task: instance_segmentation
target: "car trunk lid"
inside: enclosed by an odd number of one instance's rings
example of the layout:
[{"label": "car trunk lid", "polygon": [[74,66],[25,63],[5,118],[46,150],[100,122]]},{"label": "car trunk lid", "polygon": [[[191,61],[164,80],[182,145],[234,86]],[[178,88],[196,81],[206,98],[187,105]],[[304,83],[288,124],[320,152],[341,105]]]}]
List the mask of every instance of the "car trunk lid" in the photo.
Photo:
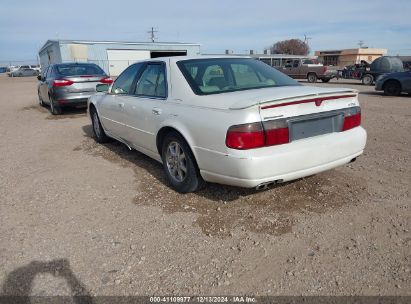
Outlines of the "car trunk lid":
[{"label": "car trunk lid", "polygon": [[94,92],[96,91],[96,85],[102,83],[101,80],[104,79],[108,78],[107,76],[103,75],[78,75],[74,76],[67,76],[63,78],[67,80],[74,82],[69,86],[65,87],[66,88],[68,92],[73,93]]}]

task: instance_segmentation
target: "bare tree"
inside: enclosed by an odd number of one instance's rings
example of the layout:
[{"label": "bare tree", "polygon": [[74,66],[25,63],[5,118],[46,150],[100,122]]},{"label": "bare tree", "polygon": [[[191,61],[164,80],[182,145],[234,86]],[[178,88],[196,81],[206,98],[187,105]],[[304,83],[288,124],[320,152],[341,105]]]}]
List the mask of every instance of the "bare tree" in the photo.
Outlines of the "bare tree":
[{"label": "bare tree", "polygon": [[289,40],[285,40],[276,42],[275,44],[270,47],[271,53],[276,54],[282,54],[301,55],[306,55],[308,54],[310,50],[308,44],[303,41],[299,39],[291,39]]}]

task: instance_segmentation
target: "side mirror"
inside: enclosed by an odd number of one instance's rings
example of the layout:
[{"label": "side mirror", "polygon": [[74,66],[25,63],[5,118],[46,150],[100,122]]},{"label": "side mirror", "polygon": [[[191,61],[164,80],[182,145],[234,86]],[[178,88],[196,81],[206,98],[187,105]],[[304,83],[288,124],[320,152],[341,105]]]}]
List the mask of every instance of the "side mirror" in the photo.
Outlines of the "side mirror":
[{"label": "side mirror", "polygon": [[97,84],[96,87],[96,91],[99,92],[107,92],[109,88],[109,85],[107,84]]},{"label": "side mirror", "polygon": [[37,78],[39,81],[42,81],[42,76],[40,75],[38,75]]}]

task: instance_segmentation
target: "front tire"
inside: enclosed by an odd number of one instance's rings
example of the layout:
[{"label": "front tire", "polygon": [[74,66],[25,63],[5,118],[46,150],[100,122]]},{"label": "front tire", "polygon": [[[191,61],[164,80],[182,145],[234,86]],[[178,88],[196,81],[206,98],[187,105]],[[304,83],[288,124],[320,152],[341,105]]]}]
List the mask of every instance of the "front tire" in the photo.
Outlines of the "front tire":
[{"label": "front tire", "polygon": [[106,143],[110,141],[110,139],[106,134],[100,122],[97,112],[93,107],[90,111],[91,115],[92,124],[94,137],[97,142],[100,143]]},{"label": "front tire", "polygon": [[193,154],[192,153],[190,148],[182,136],[176,132],[169,132],[166,136],[163,142],[162,149],[162,155],[163,167],[167,178],[172,188],[181,193],[186,193],[198,191],[205,183],[200,174]]},{"label": "front tire", "polygon": [[327,83],[331,80],[328,78],[325,78],[321,79],[323,83]]},{"label": "front tire", "polygon": [[307,76],[307,80],[309,83],[313,83],[317,82],[317,75],[313,73],[309,73]]},{"label": "front tire", "polygon": [[390,96],[399,96],[401,93],[401,87],[400,83],[394,80],[388,80],[384,85],[384,94]]}]

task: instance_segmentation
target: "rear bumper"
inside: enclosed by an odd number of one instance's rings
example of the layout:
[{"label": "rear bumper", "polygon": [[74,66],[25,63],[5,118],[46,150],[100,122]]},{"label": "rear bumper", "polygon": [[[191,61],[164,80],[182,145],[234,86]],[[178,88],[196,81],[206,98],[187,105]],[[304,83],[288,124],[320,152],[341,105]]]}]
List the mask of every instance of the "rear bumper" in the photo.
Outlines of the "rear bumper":
[{"label": "rear bumper", "polygon": [[351,130],[339,133],[328,134],[296,141],[288,144],[245,151],[233,151],[236,155],[219,153],[199,148],[194,148],[202,176],[206,181],[249,188],[255,187],[263,183],[273,182],[278,180],[289,181],[322,172],[348,163],[354,158],[362,154],[366,141],[366,132],[362,127],[358,127]]},{"label": "rear bumper", "polygon": [[95,93],[93,92],[71,93],[63,92],[59,92],[57,91],[53,93],[53,99],[58,105],[63,107],[66,106],[85,107],[87,106],[87,102],[89,97]]}]

